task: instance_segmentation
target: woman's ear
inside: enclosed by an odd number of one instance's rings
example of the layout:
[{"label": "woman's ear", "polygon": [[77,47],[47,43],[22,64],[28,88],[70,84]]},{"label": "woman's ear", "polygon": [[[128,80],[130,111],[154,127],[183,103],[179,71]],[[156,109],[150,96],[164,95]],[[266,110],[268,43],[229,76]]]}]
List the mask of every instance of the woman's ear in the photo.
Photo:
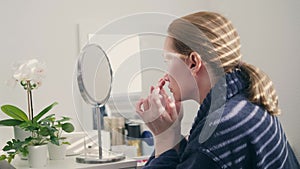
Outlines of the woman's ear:
[{"label": "woman's ear", "polygon": [[189,55],[188,60],[188,65],[192,73],[195,75],[199,72],[202,65],[202,61],[200,56],[197,52],[193,52]]}]

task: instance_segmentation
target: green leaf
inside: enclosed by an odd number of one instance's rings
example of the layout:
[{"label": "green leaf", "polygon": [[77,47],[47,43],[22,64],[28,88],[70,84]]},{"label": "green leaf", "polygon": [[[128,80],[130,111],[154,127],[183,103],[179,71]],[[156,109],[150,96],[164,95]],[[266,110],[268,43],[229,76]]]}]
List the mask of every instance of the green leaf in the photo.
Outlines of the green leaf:
[{"label": "green leaf", "polygon": [[46,127],[42,127],[40,130],[40,135],[45,136],[51,135],[50,134],[50,132],[48,128]]},{"label": "green leaf", "polygon": [[7,159],[6,158],[6,155],[1,155],[0,157],[0,161],[3,160]]},{"label": "green leaf", "polygon": [[3,150],[4,151],[8,151],[13,149],[13,143],[9,141],[8,143],[7,141],[7,145],[3,147],[2,151]]},{"label": "green leaf", "polygon": [[22,129],[25,129],[26,131],[27,127],[31,126],[32,122],[31,124],[31,121],[25,121],[27,122],[23,122],[18,126]]},{"label": "green leaf", "polygon": [[15,154],[10,154],[8,158],[8,163],[12,163],[11,162],[13,158],[14,160]]},{"label": "green leaf", "polygon": [[6,120],[1,120],[0,123],[0,125],[7,126],[16,126],[21,124],[22,123],[24,122],[19,120],[13,119],[4,119]]},{"label": "green leaf", "polygon": [[59,138],[52,136],[51,138],[50,136],[51,143],[59,146]]},{"label": "green leaf", "polygon": [[50,114],[52,115],[49,115],[42,119],[40,119],[39,123],[43,124],[44,123],[51,123],[55,121],[55,116],[54,118],[55,114]]},{"label": "green leaf", "polygon": [[14,119],[22,121],[28,121],[28,117],[27,116],[22,110],[15,106],[11,105],[3,105],[2,107],[1,105],[1,110],[6,114]]},{"label": "green leaf", "polygon": [[35,123],[37,122],[33,122],[30,120],[25,122],[24,122],[19,125],[19,127],[25,130],[26,131],[36,132],[39,128],[40,127],[39,124]]},{"label": "green leaf", "polygon": [[65,132],[69,133],[74,131],[74,126],[70,123],[64,123],[63,125],[62,123],[62,128]]},{"label": "green leaf", "polygon": [[68,117],[64,117],[63,115],[62,119],[56,121],[59,123],[65,122],[70,120],[70,118]]},{"label": "green leaf", "polygon": [[62,142],[62,144],[71,145],[69,142]]},{"label": "green leaf", "polygon": [[31,136],[26,138],[25,137],[24,143],[27,144],[31,142],[34,138]]},{"label": "green leaf", "polygon": [[50,105],[44,109],[37,115],[33,118],[33,121],[37,122],[40,118],[53,108],[53,107],[59,103],[55,102],[54,103]]}]

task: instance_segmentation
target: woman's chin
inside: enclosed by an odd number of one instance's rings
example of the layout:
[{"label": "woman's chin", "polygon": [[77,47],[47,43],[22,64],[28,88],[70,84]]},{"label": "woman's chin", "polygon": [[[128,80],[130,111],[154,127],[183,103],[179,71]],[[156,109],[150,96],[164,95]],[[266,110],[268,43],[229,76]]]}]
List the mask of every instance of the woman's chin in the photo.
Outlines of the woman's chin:
[{"label": "woman's chin", "polygon": [[175,102],[181,102],[182,101],[181,97],[173,93],[172,94]]},{"label": "woman's chin", "polygon": [[178,95],[176,92],[173,91],[175,90],[170,89],[170,93],[171,93],[175,102],[181,102],[181,98],[179,93]]}]

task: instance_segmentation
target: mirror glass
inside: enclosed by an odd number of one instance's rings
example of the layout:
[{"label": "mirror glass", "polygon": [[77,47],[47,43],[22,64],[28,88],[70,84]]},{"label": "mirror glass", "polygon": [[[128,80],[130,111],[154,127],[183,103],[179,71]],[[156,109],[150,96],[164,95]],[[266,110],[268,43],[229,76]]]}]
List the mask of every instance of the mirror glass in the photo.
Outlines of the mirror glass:
[{"label": "mirror glass", "polygon": [[112,77],[112,72],[109,60],[105,53],[99,45],[93,44],[87,44],[83,49],[80,55],[78,62],[78,70],[77,79],[80,92],[84,100],[89,104],[97,106],[101,106],[105,104],[105,103],[109,98],[111,89]]}]

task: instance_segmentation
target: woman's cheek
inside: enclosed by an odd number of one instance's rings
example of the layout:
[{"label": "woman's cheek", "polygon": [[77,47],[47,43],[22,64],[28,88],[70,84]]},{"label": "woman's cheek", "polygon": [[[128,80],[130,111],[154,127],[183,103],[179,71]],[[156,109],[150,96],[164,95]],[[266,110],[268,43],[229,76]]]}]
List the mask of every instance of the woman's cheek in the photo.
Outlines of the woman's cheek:
[{"label": "woman's cheek", "polygon": [[193,94],[193,92],[197,92],[196,91],[197,84],[189,69],[178,69],[180,68],[172,70],[172,81],[170,78],[170,86],[171,86],[175,97],[179,100],[183,101],[189,99],[190,99],[191,94]]},{"label": "woman's cheek", "polygon": [[181,73],[183,72],[173,72],[173,74],[174,75],[170,76],[170,80],[169,83],[170,93],[171,91],[176,102],[177,101],[181,101],[182,91],[184,90],[184,86],[186,86],[182,83],[184,83],[184,78],[183,78]]}]

